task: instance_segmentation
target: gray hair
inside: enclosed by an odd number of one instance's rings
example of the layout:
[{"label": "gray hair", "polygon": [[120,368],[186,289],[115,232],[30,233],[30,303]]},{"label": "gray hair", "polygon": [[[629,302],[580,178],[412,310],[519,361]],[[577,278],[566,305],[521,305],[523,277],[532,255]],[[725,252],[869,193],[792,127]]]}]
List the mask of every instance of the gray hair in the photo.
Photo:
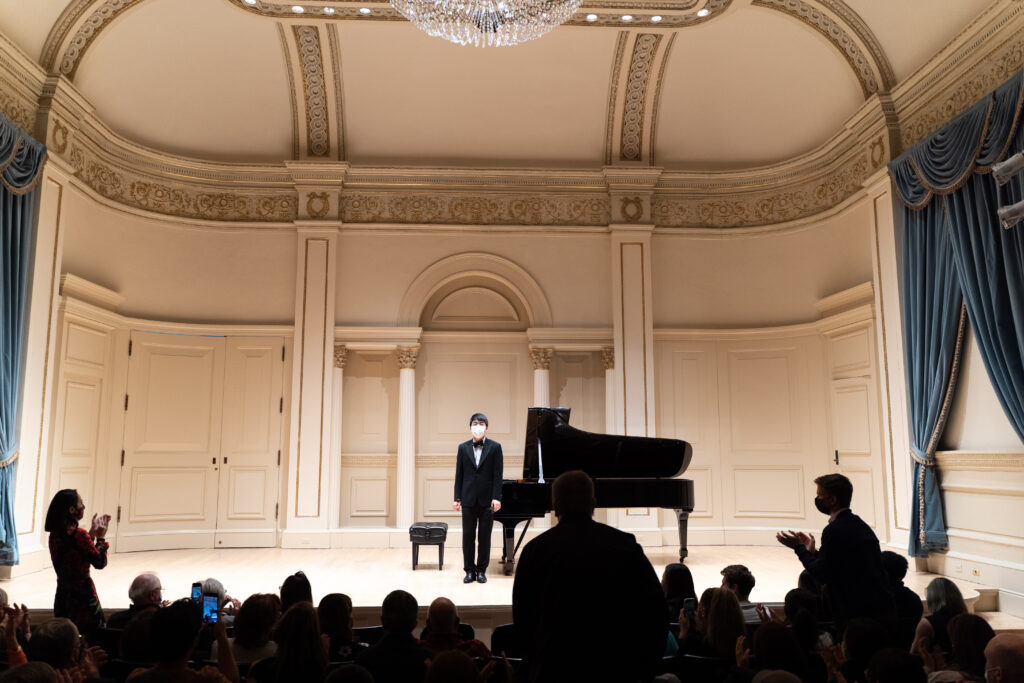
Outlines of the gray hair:
[{"label": "gray hair", "polygon": [[8,594],[0,587],[0,608],[6,607],[9,603]]},{"label": "gray hair", "polygon": [[949,608],[952,616],[968,612],[967,607],[961,593],[956,584],[944,577],[938,577],[929,583],[926,590],[926,600],[929,612],[933,614],[943,608]]},{"label": "gray hair", "polygon": [[154,573],[148,572],[138,575],[133,581],[128,592],[129,597],[133,603],[137,603],[141,600],[147,599],[149,595],[160,587],[161,583],[159,577]]},{"label": "gray hair", "polygon": [[28,656],[30,660],[43,661],[49,664],[56,669],[66,668],[76,662],[76,649],[78,645],[79,635],[78,629],[73,622],[66,618],[54,618],[46,621],[34,631],[28,646]]},{"label": "gray hair", "polygon": [[218,601],[219,607],[223,605],[226,599],[227,593],[223,584],[218,580],[211,577],[202,582],[202,590],[203,594],[216,595],[218,596]]}]

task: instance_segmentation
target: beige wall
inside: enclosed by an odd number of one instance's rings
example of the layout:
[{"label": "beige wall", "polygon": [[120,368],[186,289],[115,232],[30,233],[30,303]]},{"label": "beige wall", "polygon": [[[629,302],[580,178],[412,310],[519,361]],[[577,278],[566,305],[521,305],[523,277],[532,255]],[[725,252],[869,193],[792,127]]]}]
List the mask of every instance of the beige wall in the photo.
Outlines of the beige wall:
[{"label": "beige wall", "polygon": [[65,200],[66,224],[62,269],[120,293],[126,299],[119,311],[132,316],[159,320],[222,323],[291,323],[294,313],[295,251],[296,240],[293,230],[226,228],[190,225],[168,218],[145,217],[106,207],[73,188]]},{"label": "beige wall", "polygon": [[820,298],[870,280],[872,271],[871,260],[868,203],[859,201],[839,215],[794,230],[731,235],[727,232],[699,235],[655,233],[652,244],[653,260],[655,326],[660,327],[756,327],[805,322],[816,318],[814,303]]}]

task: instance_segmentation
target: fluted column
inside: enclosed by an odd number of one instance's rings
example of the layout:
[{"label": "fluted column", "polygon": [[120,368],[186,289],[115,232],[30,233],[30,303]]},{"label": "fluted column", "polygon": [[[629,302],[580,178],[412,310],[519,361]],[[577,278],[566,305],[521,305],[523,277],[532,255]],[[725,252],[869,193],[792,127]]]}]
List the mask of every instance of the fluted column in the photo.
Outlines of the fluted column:
[{"label": "fluted column", "polygon": [[553,348],[530,348],[530,354],[534,371],[534,388],[533,405],[537,407],[549,407],[551,402],[550,391],[550,367],[554,350]]},{"label": "fluted column", "polygon": [[330,457],[330,528],[339,528],[341,521],[340,507],[341,485],[342,422],[343,373],[349,349],[343,345],[334,345],[332,380],[331,442]]},{"label": "fluted column", "polygon": [[601,351],[601,356],[603,367],[605,371],[605,410],[606,424],[605,431],[609,434],[615,434],[619,433],[617,418],[615,382],[615,352],[614,347],[604,347]]},{"label": "fluted column", "polygon": [[397,484],[396,524],[399,529],[407,528],[414,522],[415,504],[416,409],[415,394],[415,368],[419,347],[399,347],[397,351],[400,373],[398,417]]}]

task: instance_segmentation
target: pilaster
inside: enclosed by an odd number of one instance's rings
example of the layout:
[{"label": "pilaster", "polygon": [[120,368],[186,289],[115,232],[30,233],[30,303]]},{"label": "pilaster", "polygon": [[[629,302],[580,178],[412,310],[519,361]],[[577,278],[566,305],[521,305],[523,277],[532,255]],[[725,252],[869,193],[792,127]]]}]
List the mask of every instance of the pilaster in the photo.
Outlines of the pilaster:
[{"label": "pilaster", "polygon": [[416,425],[415,370],[419,349],[418,345],[397,348],[399,368],[398,442],[397,455],[397,491],[396,524],[399,529],[408,528],[414,521],[415,512],[416,452]]}]

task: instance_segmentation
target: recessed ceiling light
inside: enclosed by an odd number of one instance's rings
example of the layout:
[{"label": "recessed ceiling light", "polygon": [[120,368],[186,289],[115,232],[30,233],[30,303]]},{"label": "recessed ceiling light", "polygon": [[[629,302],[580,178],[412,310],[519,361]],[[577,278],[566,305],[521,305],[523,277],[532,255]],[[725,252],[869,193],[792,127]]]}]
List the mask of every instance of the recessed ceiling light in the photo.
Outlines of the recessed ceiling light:
[{"label": "recessed ceiling light", "polygon": [[651,17],[650,21],[653,23],[658,23],[662,21],[662,17],[659,15],[655,15]]},{"label": "recessed ceiling light", "polygon": [[323,10],[324,13],[329,15],[333,15],[335,13],[335,9],[332,7],[324,7]]},{"label": "recessed ceiling light", "polygon": [[297,13],[302,13],[304,12],[304,8],[302,6],[296,5],[291,8],[292,12]]},{"label": "recessed ceiling light", "polygon": [[703,8],[697,12],[697,16],[702,18],[707,16],[711,13],[710,12],[707,8]]},{"label": "recessed ceiling light", "polygon": [[633,18],[632,15],[622,15],[621,20],[624,22],[631,22]]},{"label": "recessed ceiling light", "polygon": [[359,13],[363,15],[367,15],[371,14],[371,11],[368,7],[364,7],[359,9]]},{"label": "recessed ceiling light", "polygon": [[586,21],[591,22],[596,22],[598,18],[599,17],[595,14],[590,14],[586,15]]}]

